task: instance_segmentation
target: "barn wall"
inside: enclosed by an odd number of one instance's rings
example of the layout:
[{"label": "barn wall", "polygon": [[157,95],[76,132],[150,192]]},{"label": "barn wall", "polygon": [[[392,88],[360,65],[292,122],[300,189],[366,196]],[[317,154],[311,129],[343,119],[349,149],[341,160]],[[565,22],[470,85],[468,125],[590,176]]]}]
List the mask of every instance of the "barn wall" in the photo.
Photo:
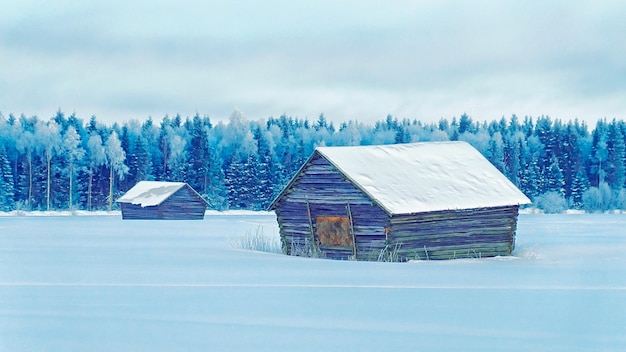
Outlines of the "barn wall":
[{"label": "barn wall", "polygon": [[410,215],[394,216],[391,220],[391,226],[390,239],[397,249],[397,254],[400,260],[423,259],[443,259],[489,257],[503,255],[510,255],[514,249],[516,228],[518,212],[518,206],[421,213]]},{"label": "barn wall", "polygon": [[275,207],[284,252],[293,255],[307,255],[310,250],[319,250],[318,256],[336,259],[347,259],[353,256],[353,248],[320,246],[316,237],[312,241],[311,224],[315,235],[316,216],[349,216],[347,207],[349,203],[355,235],[357,259],[364,260],[375,260],[385,245],[385,228],[389,226],[389,219],[386,213],[376,205],[363,193],[342,176],[329,162],[319,156],[313,158],[301,171],[299,177],[292,183],[291,187]]},{"label": "barn wall", "polygon": [[159,209],[157,206],[145,207],[129,203],[120,203],[121,207],[122,215],[122,219],[159,219]]},{"label": "barn wall", "polygon": [[206,203],[192,190],[188,186],[184,186],[163,202],[160,206],[160,215],[162,219],[171,220],[199,220],[203,219],[206,208]]},{"label": "barn wall", "polygon": [[122,219],[143,219],[186,220],[203,220],[206,207],[206,203],[191,189],[187,186],[184,186],[159,205],[155,206],[143,207],[129,203],[121,203]]},{"label": "barn wall", "polygon": [[357,250],[357,260],[377,260],[386,246],[386,229],[390,228],[389,216],[378,205],[364,204],[350,204],[350,209],[353,219],[354,230],[356,234]]}]

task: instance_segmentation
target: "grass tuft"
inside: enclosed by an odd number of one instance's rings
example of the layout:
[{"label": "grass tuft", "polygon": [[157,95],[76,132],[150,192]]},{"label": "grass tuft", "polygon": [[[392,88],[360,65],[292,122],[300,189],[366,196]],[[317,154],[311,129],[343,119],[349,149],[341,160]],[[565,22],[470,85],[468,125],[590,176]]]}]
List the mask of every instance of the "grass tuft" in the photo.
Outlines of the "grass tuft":
[{"label": "grass tuft", "polygon": [[230,245],[234,248],[264,252],[271,253],[282,253],[281,244],[279,238],[276,236],[265,235],[261,226],[258,226],[255,232],[248,231],[245,235],[235,236],[229,239]]}]

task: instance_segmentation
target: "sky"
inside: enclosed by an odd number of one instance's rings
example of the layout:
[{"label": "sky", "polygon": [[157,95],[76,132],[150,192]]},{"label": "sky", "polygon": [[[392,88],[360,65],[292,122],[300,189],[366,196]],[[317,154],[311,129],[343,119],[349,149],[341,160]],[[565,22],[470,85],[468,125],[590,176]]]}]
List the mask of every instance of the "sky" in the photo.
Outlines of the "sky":
[{"label": "sky", "polygon": [[285,115],[316,120],[322,112],[331,121],[355,120],[370,123],[391,116],[432,122],[466,113],[480,121],[512,116],[547,116],[564,121],[577,118],[591,123],[601,118],[626,119],[626,20],[626,1],[460,1],[280,0],[206,1],[112,0],[70,1],[0,0],[0,113],[50,118],[59,110],[86,119],[94,115],[104,123],[144,120],[150,115],[158,122],[166,115],[207,115],[213,120],[227,119],[235,109],[251,120]]}]

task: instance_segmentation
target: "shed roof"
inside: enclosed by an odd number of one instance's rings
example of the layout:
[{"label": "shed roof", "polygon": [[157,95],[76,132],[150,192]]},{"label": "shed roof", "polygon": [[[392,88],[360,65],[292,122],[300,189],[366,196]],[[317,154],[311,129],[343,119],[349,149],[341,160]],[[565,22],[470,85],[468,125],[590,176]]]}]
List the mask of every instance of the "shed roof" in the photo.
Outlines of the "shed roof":
[{"label": "shed roof", "polygon": [[317,153],[326,159],[374,201],[390,214],[406,214],[424,212],[527,204],[531,201],[477,150],[468,143],[454,141],[368,146],[336,147],[318,147],[312,157]]},{"label": "shed roof", "polygon": [[[189,187],[193,192],[193,189],[184,182],[147,181],[140,181],[116,201],[120,203],[129,203],[142,206],[141,207],[155,206],[160,204],[179,190],[185,186]],[[201,200],[202,198],[198,195]]]}]

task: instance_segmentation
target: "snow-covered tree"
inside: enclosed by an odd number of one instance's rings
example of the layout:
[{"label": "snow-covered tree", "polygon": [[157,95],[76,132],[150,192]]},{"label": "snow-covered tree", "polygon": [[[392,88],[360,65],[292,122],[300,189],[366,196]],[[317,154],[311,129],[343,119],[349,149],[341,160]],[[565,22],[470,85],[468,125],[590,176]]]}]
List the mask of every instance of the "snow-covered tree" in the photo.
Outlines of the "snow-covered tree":
[{"label": "snow-covered tree", "polygon": [[135,138],[134,147],[129,161],[130,186],[131,186],[142,180],[153,180],[152,169],[152,159],[149,153],[149,146],[146,140],[140,135]]},{"label": "snow-covered tree", "polygon": [[172,181],[183,180],[187,179],[185,172],[185,161],[187,158],[187,150],[186,152],[187,143],[185,139],[179,135],[174,133],[172,129],[170,129],[167,146],[168,148],[166,168],[168,171],[166,174],[167,179]]},{"label": "snow-covered tree", "polygon": [[605,179],[611,188],[619,192],[624,186],[626,179],[626,169],[625,165],[626,157],[626,148],[624,144],[624,137],[615,119],[608,125],[606,147],[607,154],[605,166],[606,174]]},{"label": "snow-covered tree", "polygon": [[583,205],[585,210],[589,212],[599,211],[602,212],[609,210],[613,201],[612,197],[612,193],[609,185],[605,182],[601,182],[599,187],[591,187],[583,193]]},{"label": "snow-covered tree", "polygon": [[105,143],[105,150],[107,165],[110,169],[109,180],[109,186],[108,207],[109,211],[112,210],[113,199],[113,195],[115,176],[121,179],[128,173],[129,169],[125,163],[126,157],[125,153],[122,147],[116,131],[113,131]]},{"label": "snow-covered tree", "polygon": [[550,191],[535,198],[534,203],[537,208],[542,210],[548,214],[553,214],[562,213],[567,210],[567,203],[563,195],[559,192],[554,191]]},{"label": "snow-covered tree", "polygon": [[74,177],[76,172],[75,167],[76,163],[84,157],[85,151],[82,147],[80,137],[73,126],[69,126],[65,132],[63,137],[63,141],[61,147],[62,154],[67,158],[68,165],[69,189],[69,209],[73,210],[74,200],[73,196],[74,192],[73,186],[74,184]]},{"label": "snow-covered tree", "polygon": [[[621,208],[626,184],[626,123],[614,119],[609,124],[604,118],[590,131],[585,124],[574,120],[565,124],[542,115],[535,120],[527,115],[523,120],[514,115],[509,119],[478,122],[468,115],[432,123],[396,118],[390,115],[372,124],[350,121],[340,123],[337,131],[327,116],[321,115],[313,121],[283,115],[265,120],[249,120],[236,109],[226,123],[220,122],[213,126],[205,115],[182,118],[179,114],[171,118],[166,115],[158,127],[149,117],[142,123],[136,120],[111,126],[101,125],[93,115],[85,125],[73,114],[67,118],[59,110],[49,122],[22,115],[17,119],[11,114],[8,119],[0,114],[0,148],[4,148],[4,174],[12,177],[14,206],[29,209],[47,209],[80,206],[91,209],[112,204],[116,187],[123,191],[141,179],[186,181],[206,199],[212,208],[221,209],[229,206],[244,208],[262,208],[276,195],[317,146],[365,145],[431,141],[460,140],[467,141],[496,165],[515,184],[532,199],[551,191],[563,194],[570,207],[591,209],[595,206]],[[85,158],[79,157],[82,148]]]},{"label": "snow-covered tree", "polygon": [[59,125],[53,120],[46,123],[39,121],[35,127],[35,137],[37,141],[41,146],[45,153],[46,165],[46,210],[50,210],[51,184],[51,162],[54,155],[60,150],[61,140]]},{"label": "snow-covered tree", "polygon": [[27,188],[25,201],[27,205],[27,209],[31,210],[33,201],[33,158],[38,148],[35,142],[35,137],[33,132],[25,129],[19,136],[16,141],[16,145],[19,152],[23,155],[26,160],[26,171],[27,175],[25,175],[26,183],[25,187]]},{"label": "snow-covered tree", "polygon": [[590,186],[586,175],[581,169],[577,174],[572,183],[570,195],[570,206],[575,209],[583,209],[584,201],[583,197],[584,193],[588,190]]},{"label": "snow-covered tree", "polygon": [[0,210],[4,211],[8,211],[13,210],[15,206],[13,177],[10,165],[4,147],[0,148]]},{"label": "snow-covered tree", "polygon": [[210,161],[208,136],[211,125],[207,117],[203,118],[196,114],[190,122],[188,128],[191,139],[187,147],[187,151],[185,155],[188,159],[185,172],[187,182],[201,194],[205,194],[209,185],[209,170],[208,159]]},{"label": "snow-covered tree", "polygon": [[107,164],[107,158],[104,145],[103,144],[102,139],[99,134],[93,133],[89,137],[87,145],[88,155],[88,171],[87,169],[88,177],[87,204],[89,210],[92,210],[93,200],[93,181],[96,170],[101,166]]},{"label": "snow-covered tree", "polygon": [[592,134],[591,148],[589,152],[590,156],[587,163],[588,165],[588,177],[592,186],[597,187],[601,183],[605,181],[605,171],[608,154],[607,145],[607,125],[605,120],[599,120]]}]

